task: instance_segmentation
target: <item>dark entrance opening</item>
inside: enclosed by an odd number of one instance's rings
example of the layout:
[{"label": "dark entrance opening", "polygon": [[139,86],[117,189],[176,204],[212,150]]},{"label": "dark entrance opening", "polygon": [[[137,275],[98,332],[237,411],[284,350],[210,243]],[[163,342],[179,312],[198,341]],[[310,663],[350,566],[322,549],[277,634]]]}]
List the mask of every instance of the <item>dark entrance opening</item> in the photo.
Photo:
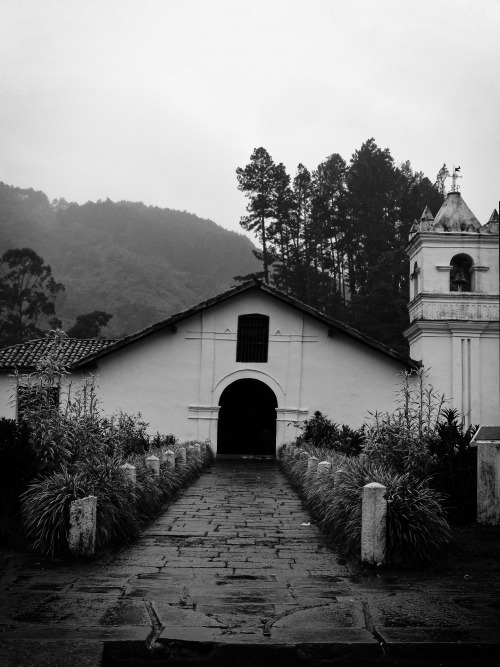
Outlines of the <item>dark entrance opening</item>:
[{"label": "dark entrance opening", "polygon": [[220,408],[218,419],[218,432],[217,453],[225,455],[276,455],[276,414],[277,402],[275,394],[267,385],[260,381],[252,379],[242,379],[234,382],[223,391],[219,402]]}]

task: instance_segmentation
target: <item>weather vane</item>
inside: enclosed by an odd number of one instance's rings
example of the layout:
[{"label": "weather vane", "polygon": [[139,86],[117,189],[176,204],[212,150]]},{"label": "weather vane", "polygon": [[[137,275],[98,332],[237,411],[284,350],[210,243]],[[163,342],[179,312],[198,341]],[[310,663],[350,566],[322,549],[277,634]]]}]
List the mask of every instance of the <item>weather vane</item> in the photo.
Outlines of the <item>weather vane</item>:
[{"label": "weather vane", "polygon": [[451,192],[458,192],[460,188],[459,187],[456,182],[458,178],[462,178],[462,176],[457,172],[460,172],[461,167],[459,166],[457,167],[453,166],[453,172],[451,176],[452,180],[452,185]]}]

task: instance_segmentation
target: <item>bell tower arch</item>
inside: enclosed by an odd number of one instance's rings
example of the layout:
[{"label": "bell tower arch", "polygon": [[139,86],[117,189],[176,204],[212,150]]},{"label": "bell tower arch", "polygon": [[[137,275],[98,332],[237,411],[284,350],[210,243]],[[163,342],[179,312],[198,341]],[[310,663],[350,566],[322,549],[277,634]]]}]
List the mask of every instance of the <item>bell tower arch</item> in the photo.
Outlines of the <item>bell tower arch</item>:
[{"label": "bell tower arch", "polygon": [[429,373],[429,382],[449,400],[451,407],[458,409],[469,423],[496,424],[500,407],[499,386],[499,279],[498,260],[499,238],[499,216],[495,209],[486,225],[481,225],[457,190],[449,193],[435,218],[426,206],[422,216],[412,227],[407,251],[410,262],[410,327],[404,332],[410,344],[410,357],[421,361]]}]

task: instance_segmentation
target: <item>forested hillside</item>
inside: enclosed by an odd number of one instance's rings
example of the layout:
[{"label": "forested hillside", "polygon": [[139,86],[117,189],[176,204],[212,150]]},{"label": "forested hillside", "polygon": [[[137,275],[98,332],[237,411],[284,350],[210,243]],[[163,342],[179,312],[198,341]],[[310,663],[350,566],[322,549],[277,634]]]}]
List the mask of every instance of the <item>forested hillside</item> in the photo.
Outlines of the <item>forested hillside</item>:
[{"label": "forested hillside", "polygon": [[66,328],[72,325],[77,315],[97,310],[109,312],[114,316],[102,335],[115,336],[130,333],[219,292],[234,284],[233,275],[259,270],[260,264],[253,255],[251,242],[244,236],[226,230],[209,220],[201,219],[190,213],[148,206],[141,203],[102,201],[80,205],[60,199],[50,202],[43,192],[13,187],[0,182],[0,255],[12,248],[30,247],[52,267],[52,276],[66,287],[57,297],[56,313]]}]

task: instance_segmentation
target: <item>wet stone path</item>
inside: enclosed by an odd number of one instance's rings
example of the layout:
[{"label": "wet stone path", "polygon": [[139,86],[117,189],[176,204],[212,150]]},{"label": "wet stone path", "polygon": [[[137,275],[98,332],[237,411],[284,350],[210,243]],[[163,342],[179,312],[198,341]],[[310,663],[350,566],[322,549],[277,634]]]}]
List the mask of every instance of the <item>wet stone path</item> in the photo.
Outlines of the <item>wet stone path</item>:
[{"label": "wet stone path", "polygon": [[[324,545],[318,530],[275,461],[225,461],[216,463],[176,500],[132,545],[94,562],[60,561],[26,553],[14,554],[0,550],[0,666],[5,667],[89,667],[143,664],[176,664],[233,665],[276,664],[276,651],[288,667],[328,664],[455,664],[498,664],[500,649],[500,571],[497,567],[433,574],[429,572],[352,572],[336,553]],[[264,663],[262,650],[270,661]]]},{"label": "wet stone path", "polygon": [[284,640],[298,635],[316,634],[336,628],[366,628],[362,604],[352,597],[348,570],[329,549],[323,546],[319,533],[297,496],[274,462],[236,462],[219,463],[203,476],[143,534],[138,543],[115,560],[113,566],[148,568],[129,581],[123,595],[131,603],[137,600],[147,601],[163,629],[161,635],[173,638],[195,637],[199,640],[212,640],[231,635],[252,639],[274,636]]}]

